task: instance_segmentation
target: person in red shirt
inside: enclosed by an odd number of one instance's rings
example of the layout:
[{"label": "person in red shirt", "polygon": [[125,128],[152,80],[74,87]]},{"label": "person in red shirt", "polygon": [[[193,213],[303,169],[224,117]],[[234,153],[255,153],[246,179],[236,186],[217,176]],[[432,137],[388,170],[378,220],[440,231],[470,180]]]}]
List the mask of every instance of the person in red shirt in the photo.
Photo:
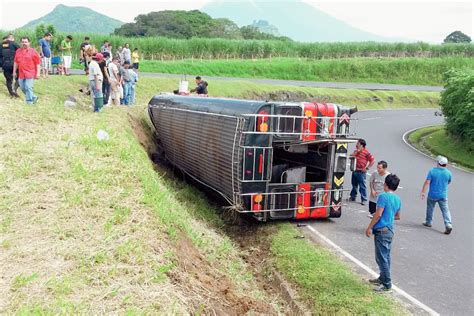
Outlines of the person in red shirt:
[{"label": "person in red shirt", "polygon": [[350,193],[350,201],[355,201],[357,196],[357,191],[359,187],[361,198],[361,204],[365,205],[367,200],[366,179],[366,174],[369,169],[375,163],[375,159],[372,155],[366,148],[366,141],[360,138],[356,145],[356,149],[351,156],[356,158],[356,170],[352,172],[352,177],[351,181],[352,185],[352,189]]},{"label": "person in red shirt", "polygon": [[25,95],[27,104],[32,104],[37,103],[38,97],[34,95],[33,89],[34,79],[39,79],[40,71],[40,65],[41,61],[39,56],[35,49],[30,47],[30,42],[28,37],[23,37],[21,40],[21,48],[18,49],[15,54],[14,63],[13,75],[15,78],[18,69],[18,81],[21,89]]}]

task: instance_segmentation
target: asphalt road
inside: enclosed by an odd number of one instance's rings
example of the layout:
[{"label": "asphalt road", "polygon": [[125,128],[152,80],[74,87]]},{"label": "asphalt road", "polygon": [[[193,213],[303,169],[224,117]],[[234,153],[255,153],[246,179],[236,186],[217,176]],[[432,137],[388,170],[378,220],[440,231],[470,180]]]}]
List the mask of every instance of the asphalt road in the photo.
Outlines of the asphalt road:
[{"label": "asphalt road", "polygon": [[[304,81],[294,80],[261,79],[247,78],[217,77],[210,77],[206,76],[205,79],[209,81],[215,80],[222,81],[248,81],[257,83],[277,85],[296,86],[304,87],[325,88],[348,89],[378,90],[397,91],[424,91],[439,92],[443,90],[443,87],[439,86],[406,85],[394,84],[364,83],[327,82]],[[140,72],[139,76],[161,78],[172,78],[179,80],[183,78],[183,75],[178,74],[158,73],[150,73]],[[71,73],[77,75],[84,74],[84,71],[72,68]],[[186,75],[188,81],[192,81],[194,77],[193,75]]]},{"label": "asphalt road", "polygon": [[[443,118],[433,115],[434,110],[426,109],[420,110],[407,110],[367,111],[356,113],[353,117],[358,119],[357,136],[367,140],[367,149],[375,155],[377,161],[386,160],[389,166],[387,170],[398,175],[401,180],[400,187],[397,191],[402,200],[401,221],[397,221],[392,251],[392,277],[394,284],[437,312],[443,315],[472,315],[474,311],[474,222],[473,218],[474,208],[474,174],[450,167],[454,177],[449,189],[449,204],[453,221],[453,232],[449,235],[444,235],[444,225],[439,207],[435,209],[433,227],[427,228],[421,225],[425,217],[426,202],[420,199],[420,192],[428,170],[436,165],[435,161],[413,150],[403,142],[402,135],[408,130],[427,125],[443,123]],[[350,202],[344,209],[342,217],[338,219],[310,222],[309,224],[363,263],[378,272],[374,256],[373,238],[368,238],[363,234],[369,222],[367,206],[363,206],[358,203]],[[351,189],[349,171],[345,176],[346,188]],[[355,146],[350,146],[351,152]]]}]

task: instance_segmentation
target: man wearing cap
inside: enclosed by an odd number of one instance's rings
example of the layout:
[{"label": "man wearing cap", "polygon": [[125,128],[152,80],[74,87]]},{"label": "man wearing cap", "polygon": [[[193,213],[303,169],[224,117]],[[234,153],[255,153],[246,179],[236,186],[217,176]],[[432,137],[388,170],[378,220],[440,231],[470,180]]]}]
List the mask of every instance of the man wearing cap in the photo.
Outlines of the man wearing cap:
[{"label": "man wearing cap", "polygon": [[103,75],[101,70],[99,64],[103,59],[103,55],[101,53],[97,53],[92,56],[92,60],[89,64],[89,68],[88,77],[91,94],[93,104],[94,112],[98,112],[100,109],[95,106],[95,98],[103,98],[102,86],[103,80]]},{"label": "man wearing cap", "polygon": [[437,156],[437,167],[431,169],[428,174],[423,186],[421,193],[421,199],[425,199],[425,192],[429,186],[427,201],[426,219],[423,223],[424,226],[431,227],[432,225],[433,211],[437,202],[440,207],[444,221],[445,227],[445,234],[450,234],[452,230],[451,216],[448,205],[448,186],[451,182],[452,178],[451,172],[446,167],[449,160],[443,156]]},{"label": "man wearing cap", "polygon": [[48,76],[49,71],[51,67],[51,42],[52,34],[50,33],[46,33],[43,38],[39,40],[39,50],[41,59],[41,63],[42,73],[43,78],[47,78]]}]

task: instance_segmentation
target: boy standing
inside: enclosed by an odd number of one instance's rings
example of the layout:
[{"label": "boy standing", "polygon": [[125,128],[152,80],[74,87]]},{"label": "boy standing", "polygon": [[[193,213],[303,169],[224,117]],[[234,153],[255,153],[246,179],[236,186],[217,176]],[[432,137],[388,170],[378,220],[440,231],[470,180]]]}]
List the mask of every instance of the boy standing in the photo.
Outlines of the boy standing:
[{"label": "boy standing", "polygon": [[385,177],[384,193],[380,194],[377,201],[377,209],[365,232],[366,236],[374,235],[375,251],[375,257],[380,273],[378,278],[369,280],[370,283],[380,286],[373,290],[379,292],[391,292],[392,285],[390,273],[391,259],[391,246],[394,233],[394,227],[393,222],[400,219],[401,199],[393,192],[397,190],[400,180],[395,174],[390,174]]}]

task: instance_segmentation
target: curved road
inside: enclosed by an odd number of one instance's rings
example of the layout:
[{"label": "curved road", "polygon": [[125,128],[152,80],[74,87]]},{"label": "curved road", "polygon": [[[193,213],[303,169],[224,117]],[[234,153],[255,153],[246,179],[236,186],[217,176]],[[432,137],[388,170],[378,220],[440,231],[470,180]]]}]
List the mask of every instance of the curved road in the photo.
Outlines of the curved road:
[{"label": "curved road", "polygon": [[[336,82],[322,82],[310,81],[290,80],[268,79],[243,78],[229,77],[210,77],[206,76],[205,80],[232,81],[248,81],[256,83],[276,85],[296,86],[305,87],[324,88],[347,89],[379,90],[396,91],[418,91],[439,92],[443,90],[443,87],[439,86],[413,85],[391,84],[369,83],[358,83]],[[184,75],[177,74],[140,72],[140,76],[146,77],[165,78],[173,78],[177,80],[181,79]],[[77,75],[83,75],[84,71],[77,69],[72,69],[70,73]],[[193,75],[186,75],[189,81],[192,81],[194,77]]]},{"label": "curved road", "polygon": [[[473,226],[474,200],[474,174],[450,167],[454,177],[449,189],[449,204],[453,220],[453,232],[449,235],[444,235],[444,226],[439,208],[435,208],[433,227],[427,228],[421,225],[425,217],[426,202],[421,200],[419,195],[428,170],[436,165],[435,161],[415,151],[403,142],[402,135],[408,130],[427,125],[443,123],[443,118],[434,115],[434,109],[410,110],[362,111],[352,116],[359,119],[356,132],[358,137],[367,139],[367,147],[374,155],[377,161],[386,160],[389,166],[388,170],[402,178],[398,192],[402,199],[401,221],[396,222],[394,241],[392,247],[392,277],[394,284],[437,312],[443,315],[472,315],[474,308],[474,240]],[[378,272],[374,257],[373,239],[366,238],[364,233],[369,221],[367,207],[351,202],[344,208],[342,217],[338,219],[309,222],[311,226],[363,263]],[[350,188],[350,171],[345,175],[345,188]]]}]

